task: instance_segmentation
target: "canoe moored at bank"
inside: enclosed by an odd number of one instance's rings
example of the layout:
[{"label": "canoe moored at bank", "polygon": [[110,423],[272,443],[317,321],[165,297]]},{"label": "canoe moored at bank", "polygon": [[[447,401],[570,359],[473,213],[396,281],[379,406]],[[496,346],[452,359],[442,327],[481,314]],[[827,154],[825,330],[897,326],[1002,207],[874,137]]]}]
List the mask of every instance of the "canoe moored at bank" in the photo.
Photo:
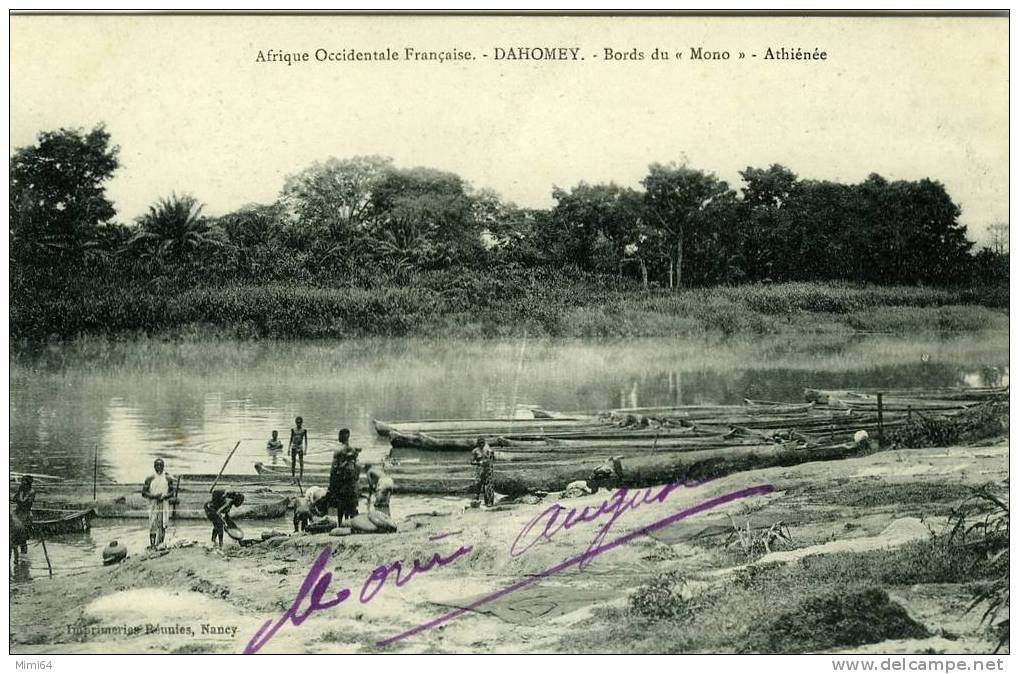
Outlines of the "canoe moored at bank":
[{"label": "canoe moored at bank", "polygon": [[[94,517],[107,518],[148,519],[151,501],[141,496],[141,485],[103,482],[95,485],[95,500],[89,499],[93,492],[93,483],[81,481],[65,481],[40,488],[37,499],[40,511],[44,510],[69,512],[92,511]],[[268,519],[283,516],[298,493],[297,488],[287,485],[275,484],[257,475],[248,475],[227,479],[220,479],[218,483],[225,489],[240,491],[246,495],[244,505],[233,511],[232,516],[238,519]],[[183,476],[175,505],[171,505],[171,519],[208,519],[203,508],[210,497],[213,481],[188,480],[190,476]]]},{"label": "canoe moored at bank", "polygon": [[87,533],[91,528],[91,521],[98,515],[93,507],[73,510],[67,510],[43,508],[32,508],[32,530],[31,535],[53,535],[79,533]]},{"label": "canoe moored at bank", "polygon": [[[747,470],[779,466],[788,466],[810,461],[841,459],[861,454],[867,451],[847,443],[805,448],[795,443],[761,445],[747,449],[728,448],[703,450],[686,453],[649,454],[627,457],[621,460],[622,476],[611,484],[615,487],[636,488],[690,480],[701,481]],[[512,496],[518,496],[530,493],[560,491],[575,480],[590,480],[594,470],[605,463],[605,458],[591,458],[551,465],[506,468],[497,465],[494,479],[496,492]]]},{"label": "canoe moored at bank", "polygon": [[396,421],[373,420],[372,424],[379,436],[389,437],[393,432],[402,433],[433,433],[502,434],[532,430],[566,428],[596,425],[600,423],[598,419],[591,417],[567,417],[563,418],[520,419],[516,418],[442,419],[431,419]]}]

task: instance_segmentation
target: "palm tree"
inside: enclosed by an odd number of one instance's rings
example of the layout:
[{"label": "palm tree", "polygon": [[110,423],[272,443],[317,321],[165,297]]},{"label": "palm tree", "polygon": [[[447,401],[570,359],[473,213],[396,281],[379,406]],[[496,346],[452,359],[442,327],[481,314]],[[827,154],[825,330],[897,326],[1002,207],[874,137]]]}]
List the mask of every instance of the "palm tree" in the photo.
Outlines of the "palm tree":
[{"label": "palm tree", "polygon": [[142,254],[178,263],[183,262],[193,255],[209,248],[222,248],[226,243],[222,232],[211,224],[202,214],[203,205],[193,196],[188,194],[180,196],[173,194],[149,207],[149,212],[138,218],[139,231],[128,241],[128,246],[135,250],[141,249]]}]

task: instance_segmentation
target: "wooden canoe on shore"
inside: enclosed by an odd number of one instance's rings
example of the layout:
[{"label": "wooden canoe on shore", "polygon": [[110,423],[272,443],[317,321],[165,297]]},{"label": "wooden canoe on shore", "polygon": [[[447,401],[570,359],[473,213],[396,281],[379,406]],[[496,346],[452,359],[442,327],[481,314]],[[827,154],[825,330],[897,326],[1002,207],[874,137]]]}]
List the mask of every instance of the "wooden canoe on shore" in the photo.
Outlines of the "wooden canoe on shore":
[{"label": "wooden canoe on shore", "polygon": [[[442,495],[468,494],[476,482],[474,467],[468,464],[464,466],[447,466],[443,464],[417,464],[408,470],[400,466],[387,466],[387,472],[394,480],[396,494]],[[289,468],[286,473],[261,463],[255,463],[255,469],[262,478],[288,484],[290,478]],[[328,487],[329,472],[310,473],[306,471],[302,483],[304,487],[317,486]],[[363,489],[367,489],[367,478],[362,474],[360,485]]]},{"label": "wooden canoe on shore", "polygon": [[[700,480],[741,471],[779,465],[792,465],[808,461],[844,458],[862,452],[849,443],[808,446],[795,442],[772,444],[759,444],[742,447],[727,447],[676,452],[672,451],[623,455],[624,479],[621,486],[639,487],[686,479]],[[494,477],[496,492],[512,496],[517,496],[538,491],[559,491],[575,480],[589,480],[595,469],[603,465],[613,452],[603,450],[584,455],[563,457],[552,454],[532,457],[525,461],[496,461]],[[388,471],[395,481],[397,493],[458,495],[472,493],[476,483],[472,467],[440,462],[433,464],[418,464],[413,467],[392,466]],[[310,478],[306,473],[306,485]]]},{"label": "wooden canoe on shore", "polygon": [[66,510],[42,508],[32,508],[32,527],[31,536],[36,536],[40,533],[47,536],[52,535],[79,533],[87,533],[91,527],[91,520],[97,516],[95,508],[89,508],[74,510]]},{"label": "wooden canoe on shore", "polygon": [[490,418],[486,419],[453,419],[449,420],[435,419],[396,421],[388,422],[374,419],[372,423],[378,435],[388,437],[393,433],[458,433],[479,435],[492,434],[498,435],[508,433],[532,430],[567,428],[596,425],[600,423],[596,418],[586,418],[564,417],[566,418],[544,419]]},{"label": "wooden canoe on shore", "polygon": [[[822,414],[794,421],[786,418],[760,417],[698,421],[695,426],[685,427],[606,428],[598,431],[570,432],[542,434],[518,434],[488,438],[490,446],[505,455],[531,451],[554,451],[560,448],[566,451],[604,447],[633,451],[637,450],[707,448],[719,446],[737,446],[747,442],[731,436],[742,434],[756,438],[755,442],[761,442],[783,433],[797,433],[810,438],[824,438],[830,440],[837,435],[878,428],[876,415],[839,413],[834,415]],[[433,452],[453,452],[468,453],[474,446],[476,438],[420,433],[394,433],[390,436],[393,449],[409,449]],[[901,419],[888,416],[883,424],[887,427],[901,423]]]},{"label": "wooden canoe on shore", "polygon": [[[860,454],[864,451],[845,444],[800,448],[791,443],[755,447],[748,451],[735,451],[731,449],[713,449],[681,453],[657,453],[622,458],[623,478],[619,486],[636,488],[686,480],[704,480],[743,471],[778,466],[793,465],[810,461],[842,459]],[[593,458],[576,461],[520,467],[515,464],[510,468],[497,463],[495,473],[495,490],[499,493],[514,496],[541,491],[562,491],[572,481],[590,479],[592,472],[604,463],[604,459]]]},{"label": "wooden canoe on shore", "polygon": [[[960,389],[916,390],[898,389],[882,390],[882,409],[887,412],[930,411],[944,411],[963,410],[986,401],[1007,399],[1008,387],[988,389]],[[809,389],[804,389],[804,397],[820,406],[827,406],[831,408],[850,408],[856,410],[877,411],[877,393],[846,390]]]},{"label": "wooden canoe on shore", "polygon": [[[67,481],[37,486],[39,509],[70,511],[91,510],[97,518],[113,518],[148,519],[150,501],[141,496],[141,484],[99,482],[95,502],[86,497],[92,495],[92,481]],[[245,496],[245,503],[231,512],[234,519],[271,519],[285,515],[293,497],[298,495],[297,488],[275,481],[265,480],[256,475],[234,477],[224,476],[218,481],[223,487],[243,492]],[[203,506],[209,499],[214,475],[182,475],[176,507],[170,506],[175,519],[206,519]]]},{"label": "wooden canoe on shore", "polygon": [[384,436],[419,434],[458,436],[465,437],[487,435],[545,434],[611,428],[626,424],[628,419],[651,418],[701,419],[731,416],[740,417],[763,415],[776,416],[806,414],[812,409],[814,403],[786,403],[746,400],[744,405],[697,405],[623,408],[593,412],[572,412],[560,413],[536,409],[532,411],[533,418],[430,419],[395,421],[373,420],[373,425],[379,435]]}]

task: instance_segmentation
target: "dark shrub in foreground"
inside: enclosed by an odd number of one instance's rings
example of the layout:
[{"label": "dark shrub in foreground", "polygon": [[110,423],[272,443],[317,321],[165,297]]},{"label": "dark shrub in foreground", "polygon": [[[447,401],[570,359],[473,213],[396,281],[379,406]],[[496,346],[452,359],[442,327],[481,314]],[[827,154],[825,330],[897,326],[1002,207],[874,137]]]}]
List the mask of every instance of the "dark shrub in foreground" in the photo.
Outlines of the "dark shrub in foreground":
[{"label": "dark shrub in foreground", "polygon": [[671,572],[651,579],[637,588],[629,598],[628,611],[629,615],[639,620],[669,620],[687,617],[691,612],[691,603],[680,593],[686,581],[676,572]]},{"label": "dark shrub in foreground", "polygon": [[811,651],[823,651],[884,641],[890,639],[924,638],[929,635],[927,629],[912,619],[901,606],[890,601],[886,591],[874,587],[850,591],[834,589],[804,598],[794,608],[766,616],[758,623],[751,625],[746,636],[746,650],[750,652],[773,653],[787,653]]}]

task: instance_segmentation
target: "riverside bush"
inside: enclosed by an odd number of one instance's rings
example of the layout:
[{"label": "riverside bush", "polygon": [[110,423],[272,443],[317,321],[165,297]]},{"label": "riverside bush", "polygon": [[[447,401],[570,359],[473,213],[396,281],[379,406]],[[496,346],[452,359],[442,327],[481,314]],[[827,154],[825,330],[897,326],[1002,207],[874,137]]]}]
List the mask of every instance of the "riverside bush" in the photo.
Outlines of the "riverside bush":
[{"label": "riverside bush", "polygon": [[466,335],[494,336],[611,337],[669,336],[716,332],[726,335],[803,331],[892,332],[979,330],[1007,326],[1007,315],[998,309],[1008,291],[988,292],[966,289],[861,286],[842,283],[785,283],[686,289],[677,292],[654,288],[646,290],[631,280],[568,269],[505,267],[410,272],[386,267],[374,275],[364,271],[327,282],[237,282],[197,275],[192,268],[181,269],[177,275],[135,280],[100,276],[67,282],[39,277],[36,283],[11,283],[11,336],[17,340],[67,339],[82,335],[170,334],[202,325],[223,336],[300,338],[419,335],[423,336]]},{"label": "riverside bush", "polygon": [[691,611],[691,603],[682,596],[682,589],[686,583],[685,579],[677,572],[670,572],[653,578],[640,586],[631,594],[628,604],[628,611],[631,616],[643,620],[672,620],[688,616]]},{"label": "riverside bush", "polygon": [[854,590],[834,589],[803,598],[794,608],[766,616],[747,631],[745,651],[763,653],[791,653],[809,651],[825,651],[840,647],[849,647],[895,639],[923,638],[929,636],[927,629],[912,619],[902,607],[890,600],[885,590],[875,587]]}]

